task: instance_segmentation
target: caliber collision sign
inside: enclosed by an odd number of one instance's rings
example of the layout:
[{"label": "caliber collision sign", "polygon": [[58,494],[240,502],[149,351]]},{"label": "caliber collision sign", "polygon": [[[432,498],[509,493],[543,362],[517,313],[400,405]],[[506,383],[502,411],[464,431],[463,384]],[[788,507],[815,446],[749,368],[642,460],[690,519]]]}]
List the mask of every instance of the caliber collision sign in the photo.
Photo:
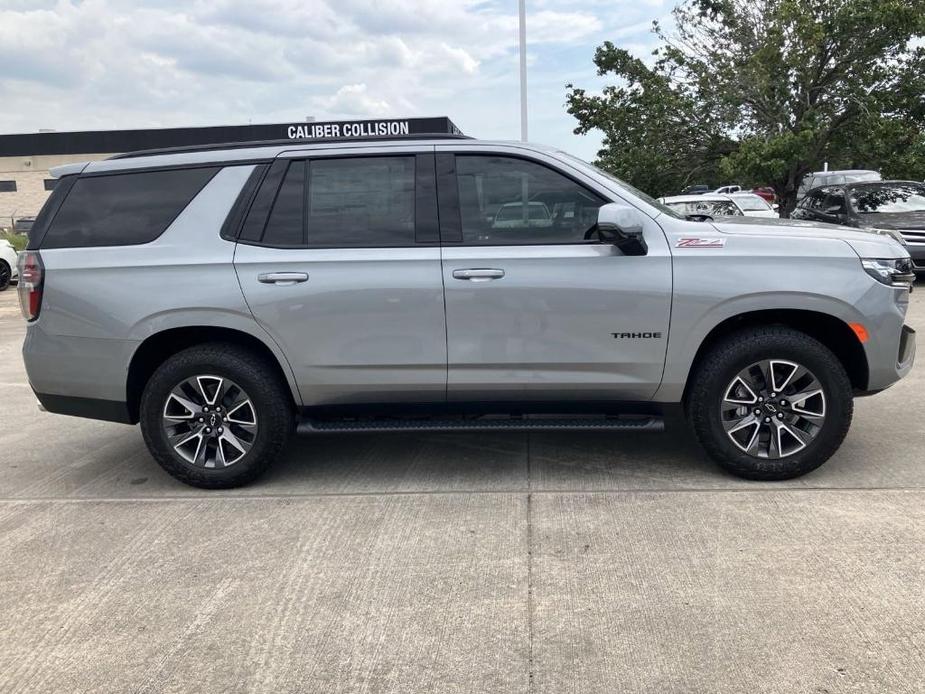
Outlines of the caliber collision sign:
[{"label": "caliber collision sign", "polygon": [[286,138],[294,140],[307,140],[335,138],[340,139],[363,138],[381,136],[396,136],[414,134],[460,134],[459,129],[447,118],[413,118],[409,119],[398,119],[354,121],[311,122],[288,125],[286,129]]}]

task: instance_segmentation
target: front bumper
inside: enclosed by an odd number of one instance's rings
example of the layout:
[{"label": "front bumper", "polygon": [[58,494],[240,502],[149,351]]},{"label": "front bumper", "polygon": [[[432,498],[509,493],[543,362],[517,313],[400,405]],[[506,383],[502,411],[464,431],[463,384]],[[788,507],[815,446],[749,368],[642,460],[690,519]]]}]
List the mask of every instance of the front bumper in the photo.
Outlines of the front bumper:
[{"label": "front bumper", "polygon": [[908,326],[904,325],[900,339],[899,350],[897,362],[897,370],[904,374],[911,370],[914,362],[916,351],[916,331]]}]

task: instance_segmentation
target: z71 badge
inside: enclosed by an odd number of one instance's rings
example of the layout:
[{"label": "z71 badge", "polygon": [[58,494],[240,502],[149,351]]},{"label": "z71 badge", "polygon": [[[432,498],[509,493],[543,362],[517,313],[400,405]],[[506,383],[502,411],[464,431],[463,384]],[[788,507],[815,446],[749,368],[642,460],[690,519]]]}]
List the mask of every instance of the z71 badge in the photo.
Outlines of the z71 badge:
[{"label": "z71 badge", "polygon": [[686,237],[678,240],[675,245],[676,248],[724,248],[727,239],[720,238]]}]

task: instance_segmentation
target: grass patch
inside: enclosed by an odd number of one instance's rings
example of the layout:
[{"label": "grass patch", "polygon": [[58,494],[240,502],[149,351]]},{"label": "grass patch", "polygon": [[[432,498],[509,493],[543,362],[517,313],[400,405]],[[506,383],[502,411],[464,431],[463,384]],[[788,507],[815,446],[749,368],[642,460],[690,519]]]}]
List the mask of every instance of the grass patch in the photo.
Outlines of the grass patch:
[{"label": "grass patch", "polygon": [[28,242],[28,236],[24,234],[15,233],[11,231],[0,231],[0,238],[9,241],[11,245],[15,248],[17,252],[25,250]]}]

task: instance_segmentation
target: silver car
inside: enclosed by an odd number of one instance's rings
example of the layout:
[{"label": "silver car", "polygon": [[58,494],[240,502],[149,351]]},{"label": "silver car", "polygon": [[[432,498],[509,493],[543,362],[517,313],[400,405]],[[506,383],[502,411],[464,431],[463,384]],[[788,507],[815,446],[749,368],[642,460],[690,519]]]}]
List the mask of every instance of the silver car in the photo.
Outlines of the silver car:
[{"label": "silver car", "polygon": [[[910,372],[915,354],[914,332],[903,324],[913,279],[908,252],[892,238],[816,224],[740,217],[700,223],[686,219],[614,177],[560,151],[545,147],[444,136],[390,140],[266,143],[141,153],[57,169],[58,183],[31,231],[29,249],[20,258],[22,311],[29,322],[23,353],[31,386],[47,411],[140,425],[152,456],[174,477],[199,487],[237,486],[255,478],[277,457],[291,433],[568,429],[657,431],[667,410],[681,406],[706,451],[725,469],[753,479],[785,479],[821,466],[840,446],[851,422],[854,396],[882,391]],[[542,204],[550,216],[549,224],[517,223],[497,225],[498,211]]]}]

